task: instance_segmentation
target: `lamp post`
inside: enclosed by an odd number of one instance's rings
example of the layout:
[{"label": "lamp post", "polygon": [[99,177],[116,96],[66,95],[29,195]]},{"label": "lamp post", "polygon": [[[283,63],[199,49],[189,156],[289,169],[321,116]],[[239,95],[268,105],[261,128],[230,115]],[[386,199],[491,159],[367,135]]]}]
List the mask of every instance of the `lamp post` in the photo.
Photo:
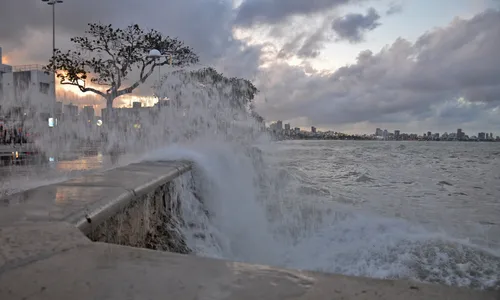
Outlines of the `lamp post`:
[{"label": "lamp post", "polygon": [[[146,57],[154,59],[154,60],[159,59],[162,57],[169,57],[169,64],[172,65],[172,54],[170,54],[170,53],[166,55],[162,54],[161,53],[160,51],[156,49],[152,49]],[[161,66],[159,64],[158,69],[158,84],[160,84],[161,77],[160,70]],[[161,106],[160,99],[159,90],[158,92],[158,108],[159,110]]]},{"label": "lamp post", "polygon": [[[55,8],[56,4],[62,4],[64,0],[40,0],[43,2],[47,4],[52,6],[52,58],[54,58],[55,54],[55,48],[56,50],[55,43]],[[56,69],[54,64],[53,75],[53,89],[54,101],[56,101]],[[55,103],[53,103],[52,108],[52,114],[55,119]]]}]

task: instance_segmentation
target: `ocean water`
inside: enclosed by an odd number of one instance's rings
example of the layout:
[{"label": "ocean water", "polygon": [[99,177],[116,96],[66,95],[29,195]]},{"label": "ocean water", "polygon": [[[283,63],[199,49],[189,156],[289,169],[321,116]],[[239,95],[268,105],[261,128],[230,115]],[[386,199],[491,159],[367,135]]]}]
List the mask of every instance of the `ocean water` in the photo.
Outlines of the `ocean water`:
[{"label": "ocean water", "polygon": [[186,181],[182,195],[184,206],[185,232],[189,245],[197,255],[285,267],[379,278],[400,278],[480,289],[500,289],[500,172],[500,144],[473,143],[330,141],[293,141],[273,143],[267,141],[248,147],[225,141],[204,140],[181,146],[168,147],[151,154],[150,159],[189,159],[195,162],[194,183]]}]

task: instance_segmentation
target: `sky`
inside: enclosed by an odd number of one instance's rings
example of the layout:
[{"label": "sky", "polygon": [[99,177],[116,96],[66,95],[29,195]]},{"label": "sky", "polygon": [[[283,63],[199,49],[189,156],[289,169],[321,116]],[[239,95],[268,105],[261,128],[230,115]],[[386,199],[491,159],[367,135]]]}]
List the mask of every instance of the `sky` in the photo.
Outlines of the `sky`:
[{"label": "sky", "polygon": [[[331,130],[349,133],[373,133],[377,127],[414,133],[455,131],[458,127],[473,135],[482,130],[500,136],[500,0],[214,0],[105,0],[80,1],[67,0],[56,8],[56,47],[62,49],[71,49],[70,37],[82,35],[89,22],[99,22],[122,26],[138,23],[143,27],[157,29],[166,35],[178,37],[197,52],[203,65],[215,67],[226,75],[248,78],[261,90],[256,100],[257,111],[268,121],[282,120],[303,128],[315,126],[322,130]],[[51,8],[40,0],[3,0],[0,12],[0,45],[9,64],[18,65],[37,63],[45,65],[51,54],[52,34]],[[66,90],[65,99],[78,104],[104,104],[99,98],[75,96]],[[138,90],[138,97],[152,94],[149,83]],[[128,105],[133,99],[129,97],[118,100],[117,105]]]}]

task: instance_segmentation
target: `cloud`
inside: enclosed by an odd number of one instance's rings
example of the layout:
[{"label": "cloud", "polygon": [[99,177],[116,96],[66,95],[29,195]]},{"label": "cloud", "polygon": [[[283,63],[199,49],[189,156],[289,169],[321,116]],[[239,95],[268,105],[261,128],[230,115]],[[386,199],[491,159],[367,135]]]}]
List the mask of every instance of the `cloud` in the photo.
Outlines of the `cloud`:
[{"label": "cloud", "polygon": [[364,40],[364,34],[369,31],[371,31],[381,25],[379,22],[380,16],[374,8],[370,8],[365,15],[357,13],[351,13],[339,18],[335,19],[332,24],[332,28],[338,36],[338,40],[346,40],[352,43],[358,43]]},{"label": "cloud", "polygon": [[314,1],[294,0],[245,0],[240,6],[234,23],[240,26],[249,27],[258,24],[278,24],[293,16],[304,15],[308,15],[323,12],[353,3],[362,2],[359,0],[318,0]]},{"label": "cloud", "polygon": [[[355,63],[328,73],[318,71],[311,67],[311,58],[318,58],[325,45],[336,38],[354,42],[362,41],[365,34],[379,25],[380,13],[372,9],[362,14],[348,13],[338,19],[339,10],[365,0],[325,0],[313,1],[291,0],[246,0],[235,10],[231,0],[142,1],[128,0],[88,0],[84,1],[66,1],[58,7],[56,16],[57,48],[70,48],[69,38],[83,33],[87,23],[99,21],[121,26],[137,23],[146,28],[154,28],[168,35],[178,37],[192,47],[200,55],[202,64],[216,67],[225,74],[253,79],[261,92],[257,105],[258,112],[268,119],[300,120],[308,125],[341,128],[368,128],[374,124],[392,124],[401,128],[418,124],[445,126],[458,122],[478,127],[482,124],[498,124],[500,99],[500,30],[500,13],[491,9],[468,20],[456,19],[447,26],[424,33],[414,43],[400,38],[377,53],[367,50],[360,53]],[[52,21],[50,7],[40,1],[4,0],[0,18],[6,26],[0,27],[0,38],[4,51],[15,64],[34,63],[45,63],[51,53]],[[252,38],[239,40],[232,37],[236,29],[250,32]],[[139,91],[139,95],[151,95],[150,83],[145,83]],[[79,99],[68,95],[68,100],[83,104],[94,103],[92,99]],[[292,66],[285,61],[290,58],[299,59],[298,65]],[[386,14],[396,13],[397,9],[390,7]],[[120,99],[118,103],[126,103],[129,99]]]},{"label": "cloud", "polygon": [[388,16],[401,13],[403,11],[403,7],[401,3],[390,3],[389,7],[386,12],[386,16],[387,14]]},{"label": "cloud", "polygon": [[[309,125],[336,127],[359,123],[383,123],[420,122],[432,124],[430,120],[445,119],[455,122],[472,122],[480,116],[484,122],[500,117],[498,108],[500,104],[500,62],[500,11],[491,10],[480,14],[468,20],[457,19],[447,26],[430,31],[420,36],[414,44],[401,38],[377,53],[368,50],[360,53],[356,63],[341,68],[330,74],[305,74],[303,68],[282,63],[268,67],[261,83],[267,102],[263,101],[258,106],[260,114],[269,119],[307,119]],[[449,117],[460,112],[460,118],[454,119]],[[459,100],[471,105],[457,105]],[[453,103],[453,110],[448,104]],[[436,123],[445,124],[444,120]]]},{"label": "cloud", "polygon": [[[231,5],[228,1],[206,0],[197,0],[166,2],[161,0],[138,1],[122,0],[87,0],[85,1],[68,1],[56,6],[56,21],[57,47],[67,46],[69,37],[82,34],[89,22],[96,22],[111,23],[116,26],[125,26],[135,23],[147,28],[154,28],[168,35],[179,37],[189,45],[198,50],[203,59],[208,60],[223,57],[226,47],[238,42],[231,39],[232,35],[231,21],[233,10]],[[0,39],[6,50],[29,48],[30,53],[36,56],[40,48],[32,44],[25,37],[35,33],[44,35],[49,42],[47,54],[50,55],[52,33],[51,29],[52,23],[51,6],[45,4],[40,1],[29,1],[29,4],[24,1],[12,0],[5,0],[0,15],[1,22],[8,25],[0,27]]]}]

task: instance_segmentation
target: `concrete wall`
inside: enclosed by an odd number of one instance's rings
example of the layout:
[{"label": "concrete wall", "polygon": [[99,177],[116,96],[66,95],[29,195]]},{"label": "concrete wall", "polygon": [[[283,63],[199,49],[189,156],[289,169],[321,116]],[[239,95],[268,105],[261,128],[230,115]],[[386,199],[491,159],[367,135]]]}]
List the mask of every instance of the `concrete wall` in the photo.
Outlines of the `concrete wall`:
[{"label": "concrete wall", "polygon": [[[177,191],[179,187],[174,180],[161,185],[155,188],[152,188],[150,192],[138,197],[115,215],[106,220],[101,224],[93,228],[87,235],[92,241],[104,242],[141,248],[173,252],[187,254],[191,252],[186,243],[185,238],[181,232],[181,227],[183,223],[181,212],[181,208],[182,202]],[[188,173],[183,176],[192,176]]]},{"label": "concrete wall", "polygon": [[182,200],[176,190],[178,176],[190,176],[191,163],[186,162],[145,162],[41,187],[0,199],[0,299],[40,299],[44,300],[89,299],[236,299],[240,300],[259,299],[362,299],[402,299],[406,300],[425,299],[474,299],[489,300],[500,299],[500,294],[494,291],[484,292],[407,281],[383,280],[291,270],[204,258],[170,252],[149,250],[164,250],[188,253],[188,249],[175,228],[179,226]]}]

